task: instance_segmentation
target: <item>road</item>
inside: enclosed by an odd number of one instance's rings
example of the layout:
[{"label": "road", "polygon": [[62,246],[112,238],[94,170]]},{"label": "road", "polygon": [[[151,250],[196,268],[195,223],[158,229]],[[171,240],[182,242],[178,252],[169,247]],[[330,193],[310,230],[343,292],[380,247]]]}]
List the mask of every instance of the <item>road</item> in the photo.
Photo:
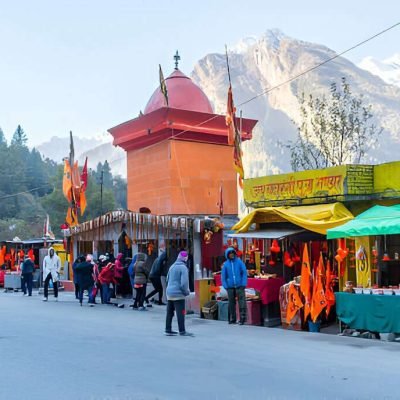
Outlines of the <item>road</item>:
[{"label": "road", "polygon": [[282,329],[245,326],[229,326],[224,322],[201,320],[192,316],[187,318],[187,330],[195,333],[195,337],[165,337],[163,333],[165,308],[157,306],[146,313],[104,305],[79,307],[70,293],[62,293],[57,304],[51,296],[48,303],[42,303],[40,296],[22,297],[20,293],[0,293],[0,352],[1,358],[0,399],[34,399],[145,400],[192,400],[344,399],[400,399],[399,373],[400,363],[400,344],[322,334],[286,331]]}]

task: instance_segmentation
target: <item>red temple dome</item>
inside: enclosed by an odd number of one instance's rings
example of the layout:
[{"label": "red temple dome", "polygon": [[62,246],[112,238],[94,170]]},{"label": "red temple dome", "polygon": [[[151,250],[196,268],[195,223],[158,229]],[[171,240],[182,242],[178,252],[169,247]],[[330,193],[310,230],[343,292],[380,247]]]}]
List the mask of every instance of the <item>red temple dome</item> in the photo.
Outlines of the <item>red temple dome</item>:
[{"label": "red temple dome", "polygon": [[[209,100],[205,94],[190,78],[183,74],[180,70],[176,69],[169,77],[165,79],[168,95],[169,107],[179,109],[213,114],[213,109]],[[158,87],[153,94],[145,107],[144,114],[147,114],[163,107],[166,107],[164,96],[161,91],[160,87]]]}]

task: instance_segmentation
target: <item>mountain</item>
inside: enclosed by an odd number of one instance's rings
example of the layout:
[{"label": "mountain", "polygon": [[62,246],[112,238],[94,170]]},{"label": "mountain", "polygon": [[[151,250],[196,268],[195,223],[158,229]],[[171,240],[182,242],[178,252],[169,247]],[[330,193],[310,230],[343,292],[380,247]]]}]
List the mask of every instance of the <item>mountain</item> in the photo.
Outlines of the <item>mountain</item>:
[{"label": "mountain", "polygon": [[357,65],[361,68],[366,70],[379,77],[387,83],[395,85],[400,87],[400,52],[391,57],[386,59],[382,61],[376,59],[372,57],[366,57]]},{"label": "mountain", "polygon": [[[235,104],[238,110],[243,110],[243,116],[260,120],[253,132],[253,139],[243,144],[246,177],[255,177],[273,173],[290,172],[290,155],[278,142],[285,143],[296,138],[296,128],[292,121],[299,122],[299,104],[297,98],[301,93],[317,95],[327,94],[331,83],[338,82],[345,76],[354,94],[363,94],[365,104],[371,104],[376,123],[384,129],[378,145],[371,151],[367,162],[384,162],[398,159],[399,155],[392,150],[400,146],[400,88],[385,82],[379,77],[357,66],[345,58],[340,57],[264,95],[258,96],[261,92],[280,84],[335,55],[335,52],[325,46],[295,39],[287,36],[279,30],[270,30],[258,38],[253,37],[241,40],[239,44],[230,50],[229,59]],[[192,78],[206,93],[213,104],[215,112],[224,114],[226,110],[228,80],[225,55],[215,53],[203,57],[194,67]],[[241,106],[241,103],[254,98],[255,99]]]},{"label": "mountain", "polygon": [[126,161],[126,152],[122,148],[113,146],[111,142],[109,143],[104,143],[93,148],[81,154],[78,159],[80,165],[83,165],[85,158],[88,157],[88,164],[89,168],[96,169],[96,167],[99,162],[104,163],[105,160],[107,160],[111,169],[111,171],[114,176],[119,175],[125,179],[127,174]]},{"label": "mountain", "polygon": [[[74,136],[74,141],[75,157],[79,160],[79,165],[83,165],[86,157],[88,157],[88,164],[89,168],[96,169],[98,162],[102,163],[106,160],[108,161],[113,175],[119,175],[126,179],[126,152],[120,148],[112,146],[112,138],[108,133],[94,138],[85,138]],[[48,158],[57,162],[61,163],[64,157],[68,157],[70,141],[69,137],[53,137],[48,141],[36,147],[43,157]]]},{"label": "mountain", "polygon": [[[69,136],[63,137],[58,137],[54,136],[48,141],[43,143],[36,147],[36,148],[43,156],[59,163],[61,163],[63,159],[69,155],[70,140]],[[78,157],[83,153],[99,145],[103,142],[100,138],[85,138],[74,136],[74,142],[75,156]]]}]

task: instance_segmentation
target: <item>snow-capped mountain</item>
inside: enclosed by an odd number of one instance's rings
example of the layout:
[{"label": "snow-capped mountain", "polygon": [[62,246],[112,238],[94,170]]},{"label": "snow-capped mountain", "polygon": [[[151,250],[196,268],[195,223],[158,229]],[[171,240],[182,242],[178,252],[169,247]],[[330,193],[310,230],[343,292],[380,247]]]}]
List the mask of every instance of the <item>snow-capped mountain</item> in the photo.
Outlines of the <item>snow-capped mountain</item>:
[{"label": "snow-capped mountain", "polygon": [[[287,36],[275,28],[258,37],[243,38],[237,45],[230,47],[229,56],[235,103],[238,109],[243,111],[243,116],[260,120],[253,133],[253,140],[244,143],[244,158],[246,177],[252,177],[275,173],[290,171],[290,156],[285,148],[280,145],[296,138],[296,125],[292,122],[299,122],[299,108],[298,97],[301,93],[317,95],[327,94],[331,83],[340,81],[345,76],[355,94],[362,94],[366,105],[371,104],[376,124],[384,129],[377,147],[370,152],[367,162],[377,163],[399,159],[400,139],[400,88],[394,84],[400,82],[400,54],[382,62],[369,58],[357,66],[342,56],[286,84],[280,85],[306,70],[332,57],[336,53],[323,45],[305,42]],[[228,80],[225,54],[208,54],[197,62],[192,73],[192,78],[205,92],[213,104],[215,113],[225,114]],[[111,143],[112,137],[106,133],[104,137],[93,139],[75,138],[75,152],[81,163],[88,154],[90,167],[95,168],[98,162],[109,161],[114,174],[126,175],[126,155],[122,149],[113,147]],[[66,156],[65,152],[68,148],[69,138],[53,138],[50,142],[42,145],[38,148],[44,155],[58,161]],[[265,95],[258,95],[267,90]]]},{"label": "snow-capped mountain", "polygon": [[400,53],[398,53],[393,55],[393,56],[382,61],[376,59],[372,57],[366,57],[357,65],[361,68],[366,70],[379,77],[387,83],[399,86],[400,88]]},{"label": "snow-capped mountain", "polygon": [[[290,156],[277,142],[285,143],[296,138],[296,128],[292,121],[299,122],[299,105],[297,97],[302,93],[316,95],[327,94],[331,83],[335,82],[339,83],[341,78],[346,77],[354,94],[363,94],[365,104],[371,104],[376,123],[384,129],[377,147],[370,154],[368,162],[381,162],[399,159],[399,154],[394,149],[400,149],[400,88],[386,83],[380,78],[357,66],[345,58],[340,57],[286,84],[281,84],[335,55],[333,51],[325,46],[290,38],[278,30],[270,30],[257,39],[251,38],[243,40],[229,51],[229,58],[236,109],[243,111],[243,116],[260,120],[253,133],[253,140],[244,143],[244,157],[246,176],[251,177],[290,170]],[[213,104],[215,112],[225,114],[228,83],[225,54],[208,54],[195,65],[192,78],[205,92]],[[264,95],[258,94],[275,87]],[[255,99],[246,103],[251,98]]]}]

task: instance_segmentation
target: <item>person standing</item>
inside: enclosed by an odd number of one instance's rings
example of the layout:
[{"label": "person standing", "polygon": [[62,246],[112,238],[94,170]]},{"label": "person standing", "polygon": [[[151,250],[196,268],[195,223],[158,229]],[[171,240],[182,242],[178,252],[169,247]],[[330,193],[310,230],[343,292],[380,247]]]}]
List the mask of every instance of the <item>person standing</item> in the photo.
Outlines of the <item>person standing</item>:
[{"label": "person standing", "polygon": [[138,253],[136,262],[134,266],[134,287],[136,290],[136,297],[134,302],[133,309],[139,309],[140,311],[144,311],[148,310],[144,306],[144,301],[146,293],[146,289],[148,277],[148,272],[145,267],[146,257],[145,253]]},{"label": "person standing", "polygon": [[155,289],[145,297],[145,302],[149,302],[149,301],[154,295],[158,294],[158,302],[155,304],[161,305],[165,305],[162,300],[163,300],[163,288],[161,278],[162,268],[163,256],[164,252],[160,256],[155,259],[151,268],[149,276],[150,281]]},{"label": "person standing", "polygon": [[238,299],[240,318],[239,325],[245,324],[247,311],[245,292],[245,288],[247,284],[247,272],[245,264],[237,257],[235,249],[231,247],[225,251],[226,262],[224,262],[221,275],[223,287],[227,290],[228,296],[228,324],[236,324],[236,296]]},{"label": "person standing", "polygon": [[55,301],[58,301],[58,284],[59,276],[61,269],[61,262],[53,247],[50,247],[48,251],[48,255],[44,257],[43,264],[43,270],[44,292],[44,296],[43,301],[48,301],[48,289],[50,280],[52,280],[54,292]]},{"label": "person standing", "polygon": [[167,287],[166,291],[167,295],[167,308],[165,334],[168,336],[178,335],[178,332],[172,330],[172,323],[174,312],[176,312],[177,322],[178,320],[179,335],[184,336],[194,336],[193,334],[186,331],[185,326],[185,316],[186,312],[185,307],[185,297],[190,295],[188,270],[187,266],[188,254],[186,251],[181,251],[178,256],[174,264],[169,269],[167,277]]},{"label": "person standing", "polygon": [[29,257],[28,255],[27,255],[21,266],[22,278],[23,276],[22,282],[22,286],[23,292],[25,296],[32,296],[33,277],[33,273],[35,269],[34,263],[33,262]]},{"label": "person standing", "polygon": [[114,275],[114,264],[108,261],[107,265],[101,268],[98,279],[101,285],[102,289],[102,303],[105,304],[111,304],[111,298],[110,285],[111,283],[115,284]]},{"label": "person standing", "polygon": [[78,274],[76,271],[76,266],[81,263],[85,261],[85,257],[82,255],[81,255],[77,257],[72,266],[73,272],[73,280],[75,288],[75,297],[78,301],[79,297],[79,289],[78,278]]},{"label": "person standing", "polygon": [[75,271],[77,275],[77,280],[79,287],[79,298],[80,306],[82,306],[83,300],[83,294],[86,289],[89,295],[88,303],[93,307],[93,296],[92,292],[94,283],[93,276],[93,255],[88,254],[83,262],[81,262],[75,266]]}]

